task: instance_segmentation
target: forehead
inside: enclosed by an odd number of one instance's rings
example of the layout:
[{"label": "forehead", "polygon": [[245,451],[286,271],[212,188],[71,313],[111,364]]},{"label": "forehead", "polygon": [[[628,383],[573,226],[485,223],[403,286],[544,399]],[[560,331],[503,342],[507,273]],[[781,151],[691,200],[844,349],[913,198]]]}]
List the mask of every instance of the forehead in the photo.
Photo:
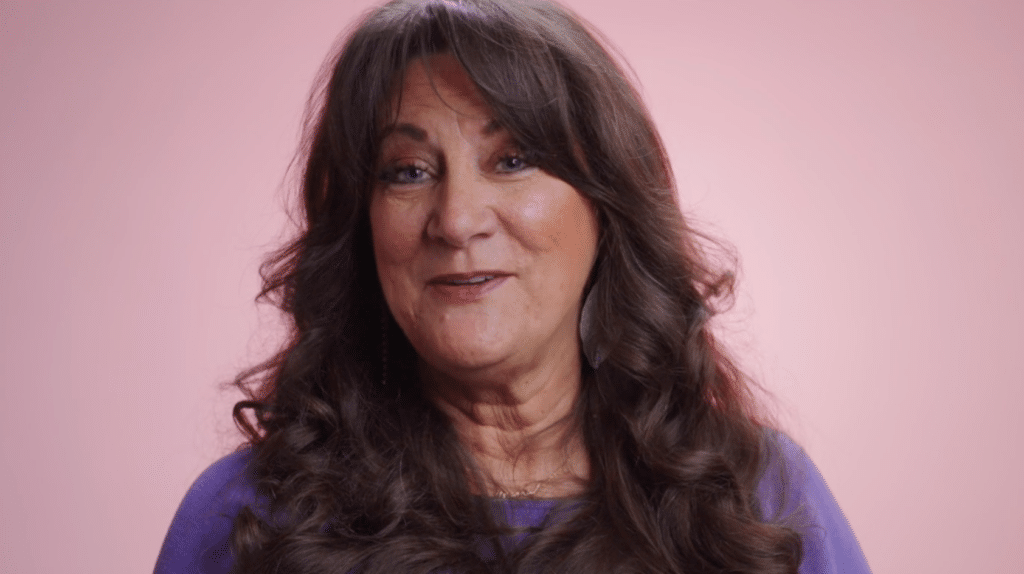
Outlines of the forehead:
[{"label": "forehead", "polygon": [[396,123],[401,123],[426,113],[435,113],[446,110],[459,116],[463,119],[489,121],[492,117],[491,111],[471,79],[456,59],[451,54],[443,53],[431,55],[426,58],[413,60],[404,71],[402,86],[391,102]]}]

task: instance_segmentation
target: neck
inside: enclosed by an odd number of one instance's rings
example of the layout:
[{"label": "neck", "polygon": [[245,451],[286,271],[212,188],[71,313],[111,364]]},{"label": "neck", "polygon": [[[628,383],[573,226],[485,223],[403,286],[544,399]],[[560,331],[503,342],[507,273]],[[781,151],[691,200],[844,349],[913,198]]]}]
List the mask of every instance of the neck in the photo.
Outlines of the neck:
[{"label": "neck", "polygon": [[589,465],[575,413],[581,385],[580,366],[577,359],[564,368],[535,373],[506,382],[498,383],[485,377],[458,380],[443,376],[425,366],[421,370],[428,394],[437,407],[448,416],[462,444],[473,457],[482,478],[472,482],[479,494],[513,497],[571,497],[581,492],[589,475]]}]

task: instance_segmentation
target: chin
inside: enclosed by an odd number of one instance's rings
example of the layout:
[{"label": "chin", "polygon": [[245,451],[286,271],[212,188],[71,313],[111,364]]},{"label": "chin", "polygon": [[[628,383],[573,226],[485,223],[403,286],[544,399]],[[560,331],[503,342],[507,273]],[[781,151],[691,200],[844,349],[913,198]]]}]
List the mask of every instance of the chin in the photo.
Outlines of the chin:
[{"label": "chin", "polygon": [[426,353],[420,353],[421,358],[432,367],[440,372],[454,374],[461,372],[482,370],[500,364],[511,355],[506,345],[481,345],[479,339],[472,341],[450,342],[446,345]]}]

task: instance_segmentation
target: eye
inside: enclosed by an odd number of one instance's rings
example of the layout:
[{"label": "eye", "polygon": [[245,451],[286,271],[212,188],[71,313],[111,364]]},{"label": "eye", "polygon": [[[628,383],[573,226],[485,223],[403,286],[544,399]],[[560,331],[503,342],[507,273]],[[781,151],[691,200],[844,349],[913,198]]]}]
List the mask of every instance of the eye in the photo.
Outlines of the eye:
[{"label": "eye", "polygon": [[512,153],[504,156],[499,159],[496,166],[496,170],[501,173],[513,173],[522,171],[534,166],[533,162],[525,154],[519,153]]},{"label": "eye", "polygon": [[429,175],[425,169],[411,164],[390,167],[381,172],[379,178],[382,182],[394,184],[404,185],[420,183],[427,179]]}]

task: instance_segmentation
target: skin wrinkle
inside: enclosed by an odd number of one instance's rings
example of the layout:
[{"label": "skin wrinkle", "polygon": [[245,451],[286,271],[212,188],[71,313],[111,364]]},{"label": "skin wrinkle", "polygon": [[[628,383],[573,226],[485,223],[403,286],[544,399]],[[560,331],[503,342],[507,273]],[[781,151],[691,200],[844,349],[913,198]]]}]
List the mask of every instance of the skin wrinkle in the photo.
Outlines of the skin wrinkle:
[{"label": "skin wrinkle", "polygon": [[[420,372],[429,396],[447,416],[484,473],[505,490],[516,490],[560,472],[569,476],[545,486],[541,495],[563,497],[580,492],[590,467],[572,415],[580,390],[581,364],[577,330],[582,291],[596,257],[598,226],[594,207],[570,185],[533,166],[525,165],[509,172],[498,168],[510,153],[521,153],[497,123],[463,70],[449,54],[429,57],[429,73],[418,61],[407,68],[393,128],[388,130],[381,151],[382,178],[371,199],[370,216],[379,276],[391,312],[420,356]],[[495,288],[475,301],[454,303],[441,297],[428,281],[436,275],[486,270],[510,274]]]}]

